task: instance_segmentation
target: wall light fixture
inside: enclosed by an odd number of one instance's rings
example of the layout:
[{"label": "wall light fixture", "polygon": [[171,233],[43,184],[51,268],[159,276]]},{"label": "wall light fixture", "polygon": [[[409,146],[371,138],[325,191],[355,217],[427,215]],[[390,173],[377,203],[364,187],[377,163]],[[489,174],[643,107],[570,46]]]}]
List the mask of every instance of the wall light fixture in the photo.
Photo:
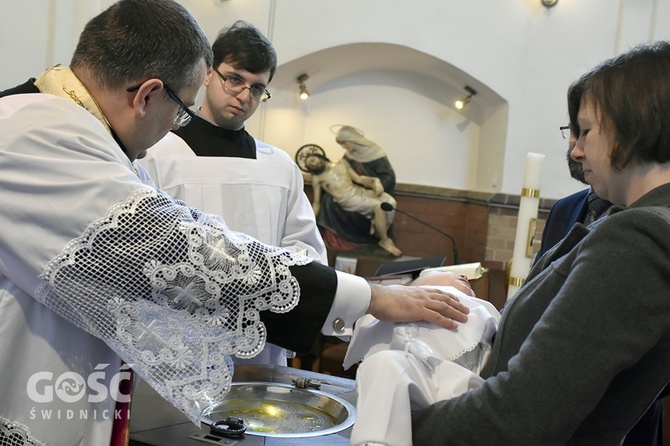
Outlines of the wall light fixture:
[{"label": "wall light fixture", "polygon": [[307,100],[310,96],[309,92],[306,87],[305,82],[309,77],[308,74],[301,74],[297,79],[297,80],[299,87],[299,98],[302,100]]},{"label": "wall light fixture", "polygon": [[465,90],[468,94],[465,98],[456,100],[454,104],[457,109],[460,110],[464,108],[471,100],[477,93],[474,89],[466,85],[464,88]]}]

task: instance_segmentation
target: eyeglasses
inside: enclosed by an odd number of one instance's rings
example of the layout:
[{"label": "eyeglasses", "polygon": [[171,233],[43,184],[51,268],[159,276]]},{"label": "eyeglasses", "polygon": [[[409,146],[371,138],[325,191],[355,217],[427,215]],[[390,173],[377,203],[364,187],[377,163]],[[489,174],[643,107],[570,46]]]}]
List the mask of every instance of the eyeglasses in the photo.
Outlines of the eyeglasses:
[{"label": "eyeglasses", "polygon": [[[180,106],[180,108],[175,117],[172,126],[176,128],[186,126],[195,115],[195,112],[189,109],[184,103],[177,95],[167,84],[163,83],[163,85],[168,96],[168,97]],[[127,88],[127,92],[135,92],[140,88],[142,84],[138,84]]]},{"label": "eyeglasses", "polygon": [[226,77],[216,69],[213,69],[223,81],[224,88],[238,94],[242,93],[245,89],[248,89],[250,93],[250,97],[256,101],[265,102],[271,98],[271,94],[266,88],[259,85],[253,85],[249,88],[242,79],[238,77]]},{"label": "eyeglasses", "polygon": [[576,139],[573,135],[571,131],[570,126],[560,126],[559,129],[561,133],[562,138],[566,140],[570,140],[571,141]]},{"label": "eyeglasses", "polygon": [[559,129],[561,133],[562,138],[565,139],[569,139],[570,137],[570,130],[569,126],[560,126]]}]

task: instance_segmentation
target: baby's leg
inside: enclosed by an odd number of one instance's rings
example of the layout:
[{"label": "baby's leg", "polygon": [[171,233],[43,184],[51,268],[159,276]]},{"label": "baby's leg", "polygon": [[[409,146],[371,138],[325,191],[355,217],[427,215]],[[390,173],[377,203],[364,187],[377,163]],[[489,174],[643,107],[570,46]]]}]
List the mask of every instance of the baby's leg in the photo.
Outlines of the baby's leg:
[{"label": "baby's leg", "polygon": [[356,421],[353,428],[350,442],[351,446],[361,446],[368,442],[389,446],[412,446],[411,433],[411,408],[418,404],[421,408],[426,406],[435,399],[425,392],[432,393],[434,389],[423,388],[421,375],[425,373],[424,364],[400,351],[387,350],[376,353],[365,359],[358,369],[356,378],[358,395]]},{"label": "baby's leg", "polygon": [[438,401],[452,398],[483,385],[484,380],[475,373],[459,365],[449,361],[443,361],[435,366],[429,366],[412,354],[397,350],[384,350],[373,354],[366,358],[358,368],[356,379],[358,395],[356,421],[353,428],[350,442],[350,446],[361,446],[367,443],[388,446],[412,446],[411,425],[411,412],[425,408]]}]

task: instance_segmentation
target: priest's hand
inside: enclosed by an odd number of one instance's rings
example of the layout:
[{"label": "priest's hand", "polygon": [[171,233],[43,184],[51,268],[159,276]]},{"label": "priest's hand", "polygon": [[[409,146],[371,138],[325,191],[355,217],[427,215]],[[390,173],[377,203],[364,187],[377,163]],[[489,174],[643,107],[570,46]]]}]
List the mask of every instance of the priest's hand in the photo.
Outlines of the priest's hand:
[{"label": "priest's hand", "polygon": [[369,307],[367,312],[380,320],[395,322],[405,322],[426,321],[447,329],[454,329],[458,327],[457,322],[466,322],[469,309],[459,301],[456,296],[440,290],[414,286],[392,285],[387,286],[371,284],[371,298]]}]

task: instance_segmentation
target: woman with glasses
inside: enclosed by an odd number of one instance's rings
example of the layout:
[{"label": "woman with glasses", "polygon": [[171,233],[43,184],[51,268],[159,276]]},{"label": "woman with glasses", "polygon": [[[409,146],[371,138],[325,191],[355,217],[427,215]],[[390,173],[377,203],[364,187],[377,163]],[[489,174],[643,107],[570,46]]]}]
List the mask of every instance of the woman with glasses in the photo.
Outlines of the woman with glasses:
[{"label": "woman with glasses", "polygon": [[453,444],[484,445],[612,445],[619,444],[670,381],[670,42],[643,45],[605,61],[582,76],[569,89],[568,98],[576,95],[577,110],[569,110],[572,129],[579,129],[571,156],[583,166],[585,178],[597,195],[615,204],[608,215],[587,227],[577,223],[565,238],[534,265],[524,285],[505,307],[490,357],[480,376],[486,379],[482,387],[430,407],[413,415],[413,442],[422,446]]}]

